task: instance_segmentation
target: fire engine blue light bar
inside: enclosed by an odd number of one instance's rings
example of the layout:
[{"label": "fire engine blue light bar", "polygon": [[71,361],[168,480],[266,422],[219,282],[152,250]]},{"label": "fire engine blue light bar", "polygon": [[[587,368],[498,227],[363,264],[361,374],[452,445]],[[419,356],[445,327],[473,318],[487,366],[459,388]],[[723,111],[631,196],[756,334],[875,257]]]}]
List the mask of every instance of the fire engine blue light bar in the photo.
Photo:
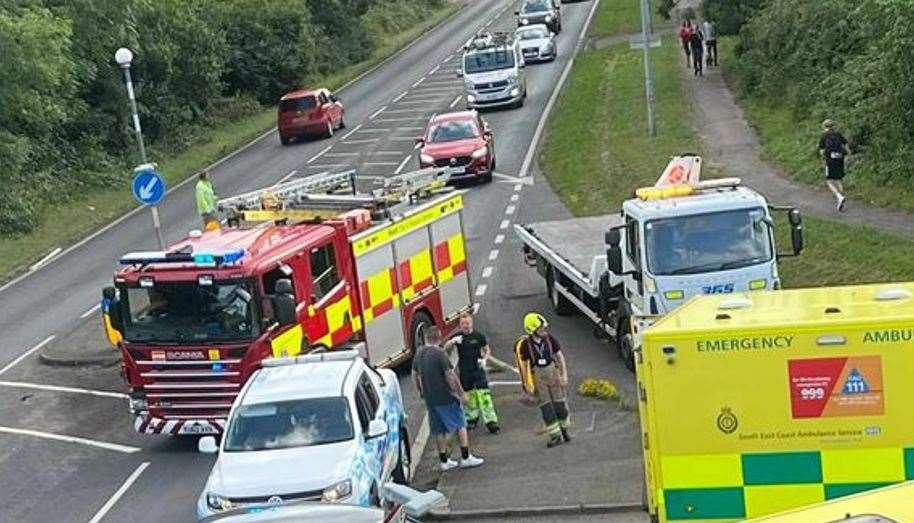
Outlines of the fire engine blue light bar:
[{"label": "fire engine blue light bar", "polygon": [[212,266],[236,263],[242,259],[245,253],[243,249],[234,249],[229,251],[219,252],[196,252],[192,253],[180,252],[150,251],[128,253],[121,257],[119,261],[123,265],[175,263],[192,263],[203,266]]}]

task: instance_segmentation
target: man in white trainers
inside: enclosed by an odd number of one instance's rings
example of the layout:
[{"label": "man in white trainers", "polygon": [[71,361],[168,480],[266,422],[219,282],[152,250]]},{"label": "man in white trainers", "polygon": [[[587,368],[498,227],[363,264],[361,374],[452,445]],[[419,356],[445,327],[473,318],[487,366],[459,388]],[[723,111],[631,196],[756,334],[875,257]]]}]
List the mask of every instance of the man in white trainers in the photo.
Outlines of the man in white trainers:
[{"label": "man in white trainers", "polygon": [[837,129],[833,120],[828,119],[823,122],[824,131],[820,138],[818,147],[820,155],[825,163],[826,184],[837,200],[836,208],[840,212],[845,209],[846,196],[844,192],[843,181],[845,174],[845,159],[851,152],[846,139]]},{"label": "man in white trainers", "polygon": [[[456,467],[467,468],[480,466],[485,460],[470,454],[465,414],[463,406],[466,402],[466,397],[457,375],[445,351],[441,346],[442,338],[440,330],[436,327],[429,327],[425,333],[426,345],[418,350],[413,362],[413,376],[420,395],[425,401],[427,407],[430,432],[435,436],[440,462],[440,471],[446,471]],[[450,438],[455,432],[458,438],[461,453],[460,462],[450,459],[449,442]]]}]

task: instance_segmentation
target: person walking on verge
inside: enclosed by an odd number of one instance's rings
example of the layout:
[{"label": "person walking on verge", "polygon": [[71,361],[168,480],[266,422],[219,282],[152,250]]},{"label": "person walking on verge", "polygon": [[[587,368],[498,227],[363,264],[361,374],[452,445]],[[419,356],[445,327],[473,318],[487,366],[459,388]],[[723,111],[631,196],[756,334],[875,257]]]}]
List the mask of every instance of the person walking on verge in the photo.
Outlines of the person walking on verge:
[{"label": "person walking on verge", "polygon": [[207,171],[203,171],[199,175],[195,190],[197,209],[203,223],[204,230],[208,230],[218,228],[218,219],[216,213],[216,207],[217,197],[213,186]]},{"label": "person walking on verge", "polygon": [[[484,460],[470,454],[465,414],[462,405],[466,403],[466,397],[456,374],[447,355],[441,346],[442,338],[440,330],[434,326],[428,328],[425,332],[426,345],[417,350],[413,363],[413,377],[420,395],[424,400],[427,408],[430,432],[435,436],[440,462],[439,467],[441,471],[447,471],[459,466],[463,468],[475,467],[483,464]],[[462,459],[458,462],[450,459],[449,438],[456,433],[458,437]]]},{"label": "person walking on verge", "polygon": [[518,340],[520,358],[529,364],[533,374],[534,393],[546,430],[548,448],[552,448],[564,441],[568,443],[571,439],[568,431],[570,422],[567,401],[568,371],[566,361],[558,340],[547,332],[548,323],[542,315],[532,312],[525,315],[524,322],[525,336]]},{"label": "person walking on verge", "polygon": [[709,66],[718,66],[717,42],[716,33],[716,28],[712,22],[706,19],[701,26],[701,31],[704,37],[706,52],[706,64]]},{"label": "person walking on verge", "polygon": [[696,29],[692,33],[690,37],[689,44],[692,56],[693,71],[695,76],[703,76],[703,37],[701,31]]},{"label": "person walking on verge", "polygon": [[475,428],[480,418],[491,433],[495,434],[499,432],[498,418],[492,398],[483,364],[492,353],[485,336],[474,328],[474,321],[471,313],[463,313],[459,319],[459,331],[446,342],[444,346],[449,353],[455,346],[458,354],[458,362],[459,376],[463,389],[467,393],[466,417],[469,428]]},{"label": "person walking on verge", "polygon": [[681,41],[686,59],[688,68],[690,65],[690,39],[693,32],[693,29],[689,20],[685,20],[682,24],[679,33],[679,37]]},{"label": "person walking on verge", "polygon": [[846,199],[842,181],[845,175],[845,159],[851,152],[846,139],[836,128],[834,121],[827,119],[823,123],[824,131],[819,140],[818,150],[825,163],[825,170],[826,184],[837,200],[837,210],[840,212],[844,210]]}]

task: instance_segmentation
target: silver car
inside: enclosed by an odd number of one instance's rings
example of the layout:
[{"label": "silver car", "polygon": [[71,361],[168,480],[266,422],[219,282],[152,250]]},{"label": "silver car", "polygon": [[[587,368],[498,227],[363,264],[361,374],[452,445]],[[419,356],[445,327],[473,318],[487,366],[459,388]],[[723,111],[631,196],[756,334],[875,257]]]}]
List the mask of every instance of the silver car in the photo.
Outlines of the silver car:
[{"label": "silver car", "polygon": [[515,40],[519,42],[526,63],[544,61],[551,61],[555,59],[557,55],[556,35],[544,24],[537,24],[519,27],[515,32]]}]

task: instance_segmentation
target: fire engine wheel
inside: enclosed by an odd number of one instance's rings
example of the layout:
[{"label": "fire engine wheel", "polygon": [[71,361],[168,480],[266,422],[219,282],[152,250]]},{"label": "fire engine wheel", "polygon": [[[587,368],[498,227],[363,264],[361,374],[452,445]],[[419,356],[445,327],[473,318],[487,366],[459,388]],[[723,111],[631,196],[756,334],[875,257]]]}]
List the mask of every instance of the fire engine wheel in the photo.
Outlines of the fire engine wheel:
[{"label": "fire engine wheel", "polygon": [[403,485],[409,485],[411,480],[411,452],[409,446],[409,436],[407,428],[404,426],[399,429],[399,436],[400,440],[398,452],[398,459],[397,464],[392,473],[394,482]]},{"label": "fire engine wheel", "polygon": [[624,318],[617,333],[616,342],[620,358],[621,358],[627,369],[633,372],[635,371],[634,352],[634,341],[630,326],[630,318]]},{"label": "fire engine wheel", "polygon": [[550,267],[546,280],[546,290],[554,311],[557,315],[562,316],[571,314],[574,310],[573,305],[556,287],[555,283],[556,277],[554,268]]}]

